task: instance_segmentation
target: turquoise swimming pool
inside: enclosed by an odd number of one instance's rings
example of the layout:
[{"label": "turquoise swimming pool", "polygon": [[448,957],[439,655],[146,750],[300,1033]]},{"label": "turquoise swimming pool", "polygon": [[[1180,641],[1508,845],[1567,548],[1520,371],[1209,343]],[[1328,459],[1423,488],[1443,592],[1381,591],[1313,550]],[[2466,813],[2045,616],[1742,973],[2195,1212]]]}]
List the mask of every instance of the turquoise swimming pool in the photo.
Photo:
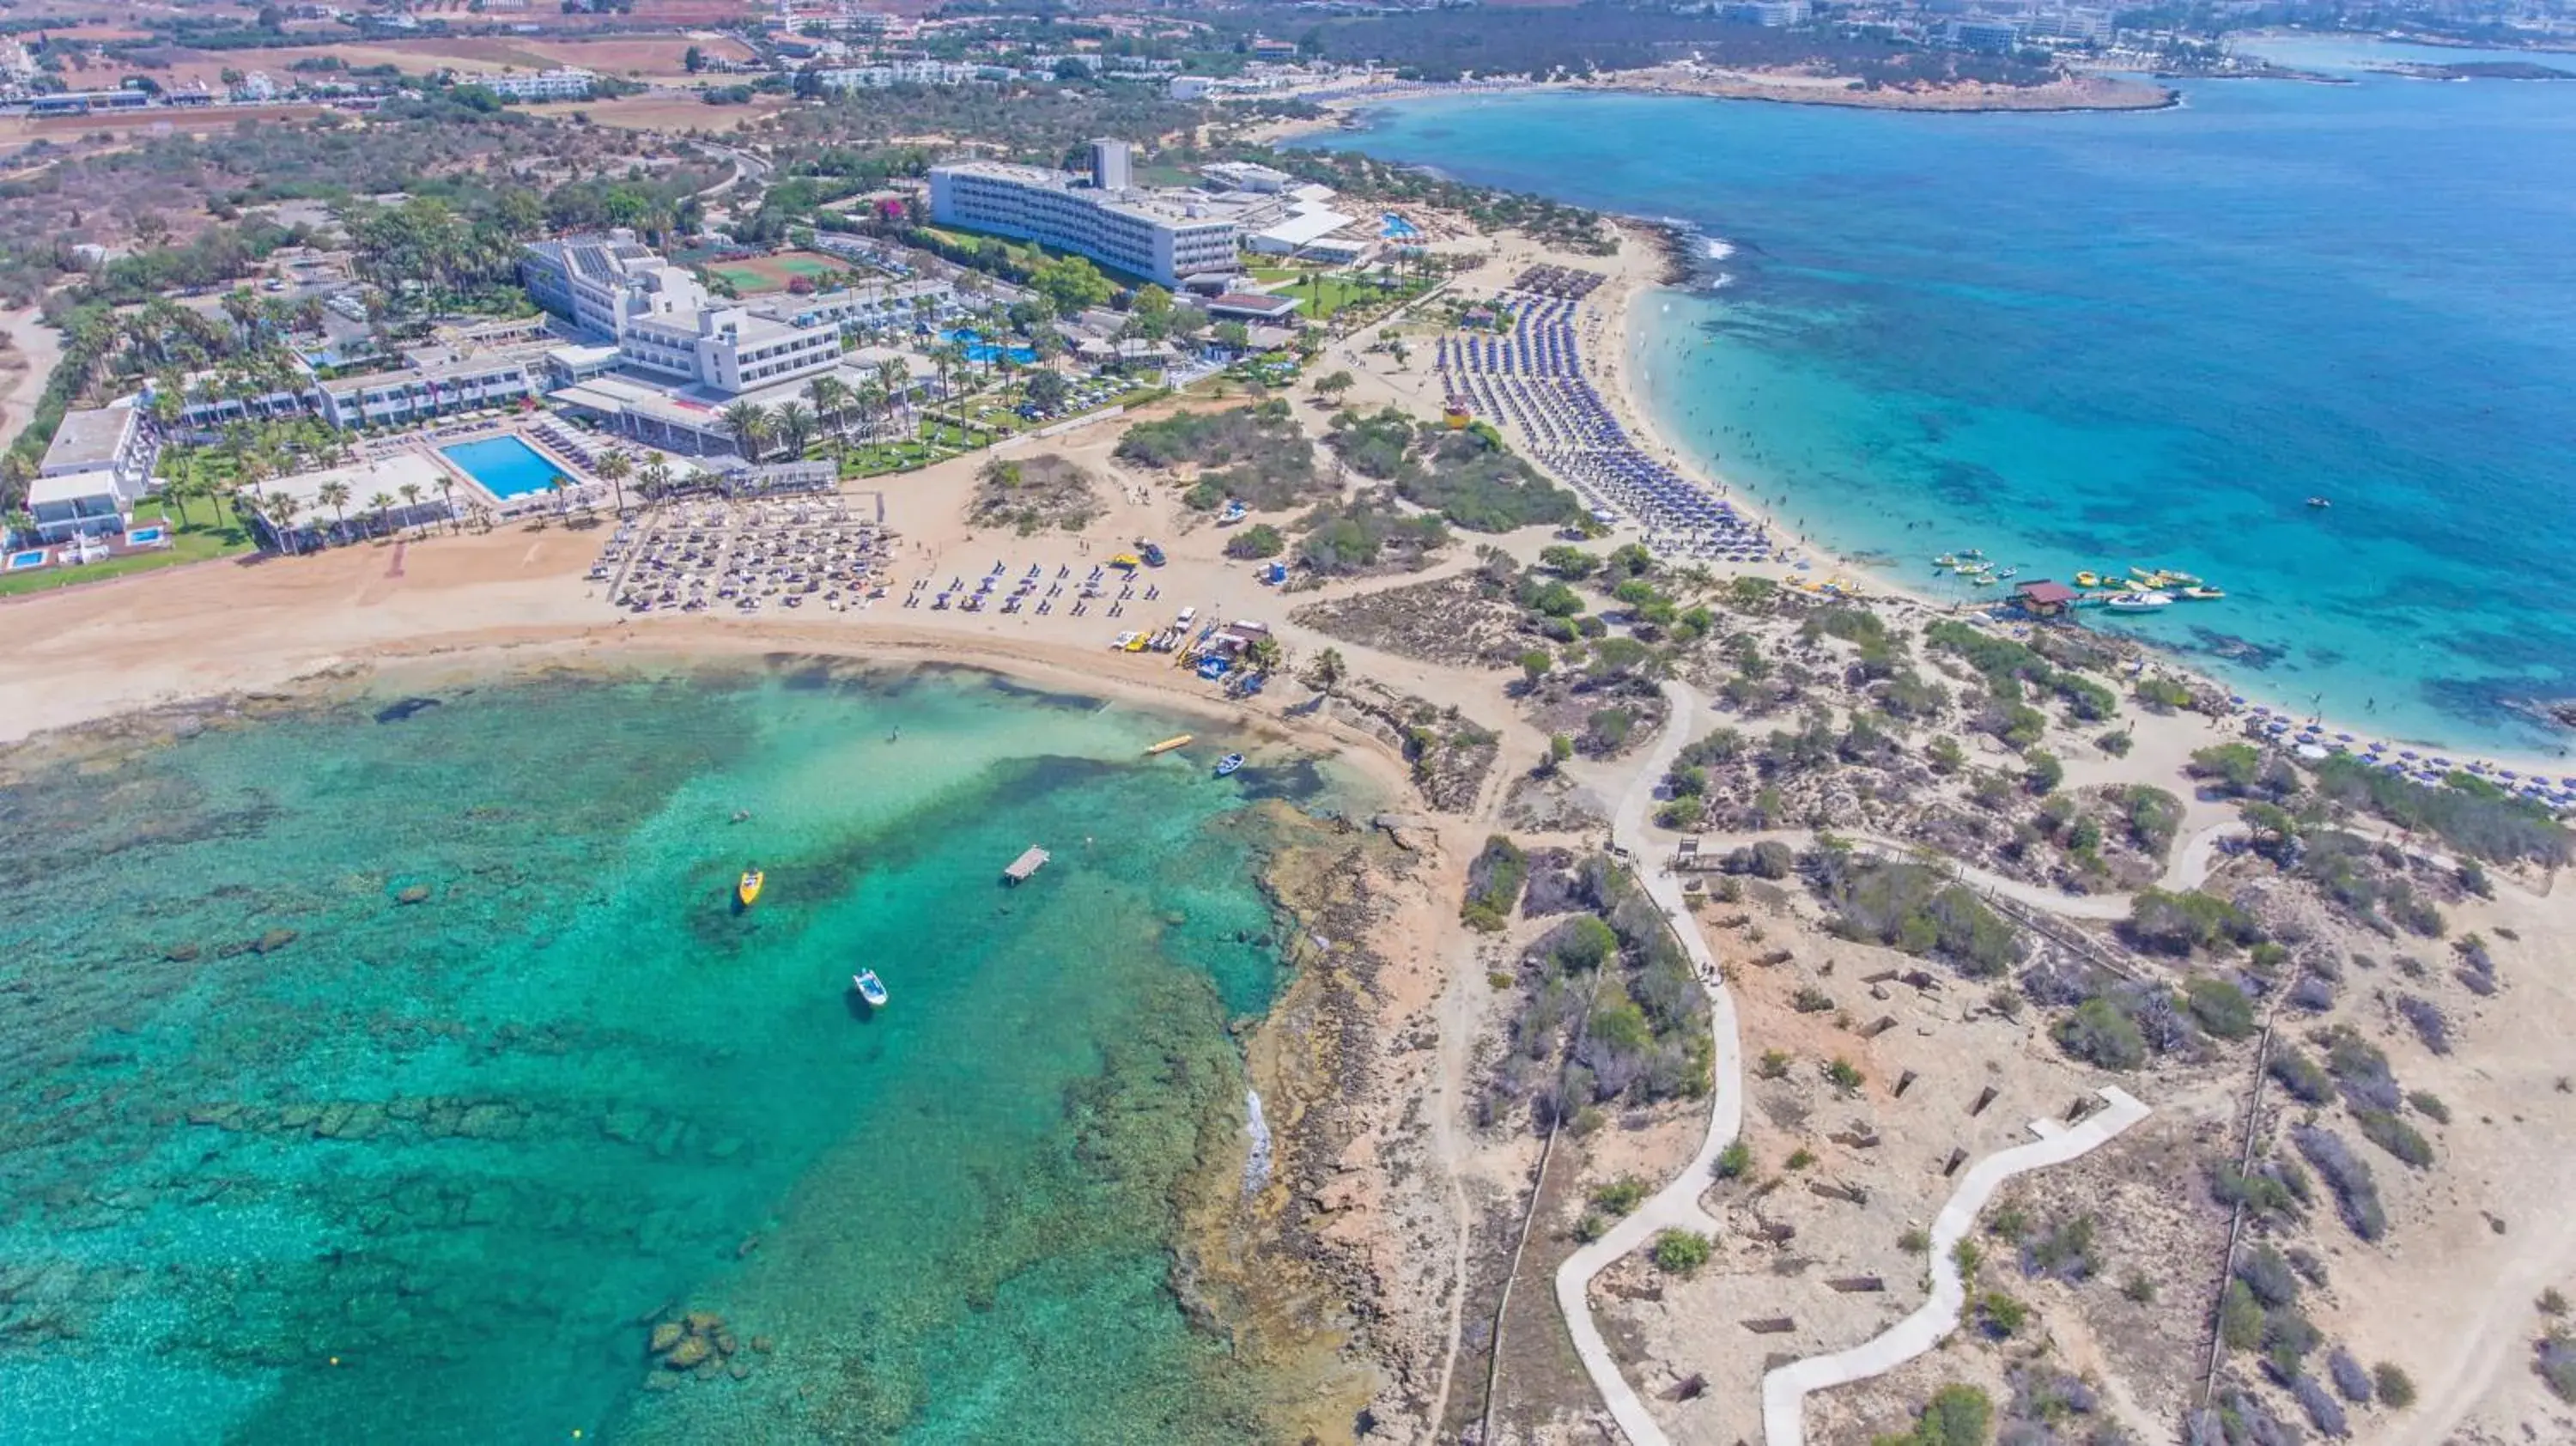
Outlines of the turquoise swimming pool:
[{"label": "turquoise swimming pool", "polygon": [[[439,451],[497,499],[506,501],[547,490],[552,480],[563,473],[561,468],[514,435],[443,447]],[[577,479],[566,476],[567,485]]]}]

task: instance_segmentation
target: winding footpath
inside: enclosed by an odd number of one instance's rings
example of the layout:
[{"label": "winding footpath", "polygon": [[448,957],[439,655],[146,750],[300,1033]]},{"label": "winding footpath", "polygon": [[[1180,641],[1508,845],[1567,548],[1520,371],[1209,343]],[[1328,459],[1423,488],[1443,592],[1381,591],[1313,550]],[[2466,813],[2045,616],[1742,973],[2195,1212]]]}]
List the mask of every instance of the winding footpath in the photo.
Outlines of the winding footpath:
[{"label": "winding footpath", "polygon": [[1555,1277],[1556,1300],[1585,1368],[1631,1446],[1662,1446],[1666,1439],[1642,1400],[1621,1371],[1589,1309],[1588,1284],[1601,1271],[1669,1227],[1714,1232],[1719,1226],[1699,1208],[1699,1196],[1713,1181],[1713,1163],[1741,1129],[1744,1073],[1740,1031],[1734,1006],[1714,958],[1689,911],[1679,881],[1667,867],[1649,860],[1645,824],[1655,789],[1693,732],[1698,703],[1686,687],[1669,681],[1662,686],[1671,711],[1658,743],[1616,810],[1612,826],[1614,843],[1627,853],[1642,886],[1669,918],[1709,997],[1715,1043],[1710,1126],[1696,1154],[1674,1180],[1594,1242],[1578,1250],[1561,1265]]},{"label": "winding footpath", "polygon": [[[1667,915],[1708,995],[1715,1046],[1709,1129],[1694,1157],[1676,1178],[1596,1241],[1578,1250],[1559,1267],[1554,1284],[1559,1307],[1584,1367],[1631,1446],[1666,1446],[1667,1437],[1620,1368],[1590,1310],[1587,1287],[1595,1275],[1669,1228],[1716,1232],[1721,1228],[1698,1204],[1713,1181],[1715,1160],[1742,1129],[1743,1047],[1736,1010],[1674,872],[1651,856],[1646,826],[1656,787],[1694,732],[1698,702],[1685,686],[1664,683],[1671,716],[1615,812],[1611,832],[1648,894]],[[1765,1375],[1763,1393],[1766,1446],[1804,1446],[1804,1400],[1810,1392],[1881,1374],[1928,1351],[1958,1325],[1967,1287],[1950,1255],[1998,1187],[2013,1175],[2076,1159],[2146,1117],[2147,1107],[2116,1087],[2101,1091],[2108,1108],[2071,1127],[2045,1120],[2031,1124],[2037,1140],[1990,1154],[1973,1167],[1937,1217],[1932,1234],[1930,1297],[1923,1306],[1882,1334],[1851,1349],[1786,1364]],[[2040,907],[2082,918],[2121,917],[2127,898],[2074,898],[1994,875],[1979,879]],[[2168,876],[2204,875],[2223,824],[2192,839]],[[1891,840],[1871,840],[1875,847],[1902,849]]]}]

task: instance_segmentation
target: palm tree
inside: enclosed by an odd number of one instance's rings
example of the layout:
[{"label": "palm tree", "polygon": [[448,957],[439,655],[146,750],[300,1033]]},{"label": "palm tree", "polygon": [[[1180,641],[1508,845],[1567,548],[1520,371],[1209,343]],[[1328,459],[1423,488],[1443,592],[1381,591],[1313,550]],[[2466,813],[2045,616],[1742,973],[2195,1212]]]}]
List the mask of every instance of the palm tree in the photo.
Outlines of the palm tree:
[{"label": "palm tree", "polygon": [[421,487],[415,483],[406,482],[400,485],[398,490],[405,504],[406,512],[410,515],[419,534],[425,534],[427,528],[419,522],[417,510],[421,495]]},{"label": "palm tree", "polygon": [[345,482],[334,480],[323,485],[318,491],[319,502],[333,508],[337,519],[336,529],[342,541],[346,541],[345,507],[351,498],[351,489]]},{"label": "palm tree", "polygon": [[851,389],[836,376],[828,374],[814,378],[803,390],[818,422],[837,436],[845,429]]},{"label": "palm tree", "polygon": [[886,392],[889,399],[889,408],[902,407],[908,415],[908,397],[911,380],[909,369],[901,359],[891,357],[879,362],[875,370],[876,383]]},{"label": "palm tree", "polygon": [[594,470],[601,479],[609,481],[614,489],[618,514],[622,516],[626,511],[622,483],[633,471],[633,460],[621,449],[612,448],[603,452],[597,460]]},{"label": "palm tree", "polygon": [[639,474],[639,480],[648,497],[658,497],[671,483],[671,472],[669,466],[661,457],[656,456],[644,464]]},{"label": "palm tree", "polygon": [[1245,660],[1258,671],[1267,672],[1274,671],[1283,660],[1284,653],[1281,645],[1275,637],[1264,636],[1253,640],[1245,649]]},{"label": "palm tree", "polygon": [[294,519],[302,504],[299,499],[290,494],[279,493],[265,496],[261,509],[279,537],[281,547],[292,555],[300,552],[295,540]]},{"label": "palm tree", "polygon": [[555,501],[556,509],[560,517],[567,509],[565,504],[567,480],[562,474],[556,473],[549,476],[546,486]]},{"label": "palm tree", "polygon": [[1345,661],[1336,648],[1327,647],[1316,656],[1310,668],[1309,681],[1323,694],[1329,694],[1346,673]]},{"label": "palm tree", "polygon": [[769,416],[758,404],[747,401],[738,401],[723,409],[720,416],[734,439],[737,452],[747,461],[755,461],[770,432]]},{"label": "palm tree", "polygon": [[451,476],[441,474],[438,484],[447,510],[451,536],[457,530],[458,520],[452,497],[454,481]]},{"label": "palm tree", "polygon": [[785,446],[790,461],[802,460],[805,448],[814,431],[814,415],[802,402],[790,400],[780,404],[775,410],[772,421],[775,433]]},{"label": "palm tree", "polygon": [[386,514],[393,506],[396,499],[386,492],[380,491],[372,495],[367,502],[368,514],[373,520],[370,531],[371,536],[380,535]]}]

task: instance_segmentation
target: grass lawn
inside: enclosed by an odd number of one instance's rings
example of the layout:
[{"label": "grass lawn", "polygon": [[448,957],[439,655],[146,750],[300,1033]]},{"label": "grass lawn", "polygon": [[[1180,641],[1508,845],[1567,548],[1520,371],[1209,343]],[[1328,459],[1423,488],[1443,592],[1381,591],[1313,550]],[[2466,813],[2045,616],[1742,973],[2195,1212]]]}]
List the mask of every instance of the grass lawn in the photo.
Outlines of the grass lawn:
[{"label": "grass lawn", "polygon": [[[247,532],[228,518],[219,523],[210,520],[211,504],[201,502],[191,506],[193,525],[181,526],[174,521],[171,548],[127,554],[77,568],[48,568],[36,572],[0,577],[0,596],[23,595],[65,586],[248,552],[254,546]],[[138,503],[133,514],[137,523],[166,519],[158,501]]]}]

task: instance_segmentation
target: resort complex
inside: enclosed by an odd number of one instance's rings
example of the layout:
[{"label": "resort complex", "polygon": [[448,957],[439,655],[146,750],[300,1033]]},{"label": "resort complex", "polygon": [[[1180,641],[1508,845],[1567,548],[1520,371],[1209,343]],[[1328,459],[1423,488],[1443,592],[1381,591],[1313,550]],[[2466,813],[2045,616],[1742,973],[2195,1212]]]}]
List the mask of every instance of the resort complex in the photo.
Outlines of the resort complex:
[{"label": "resort complex", "polygon": [[[2557,90],[2522,86],[2491,115],[2483,58],[2296,88],[2088,10],[1806,5],[1222,8],[700,3],[64,10],[35,0],[2,41],[0,307],[0,812],[15,826],[0,948],[0,1441],[1080,1441],[1852,1446],[2268,1446],[2576,1441],[2576,1093],[2567,1062],[2576,683],[2553,597],[2495,628],[2445,569],[2453,531],[2503,560],[2567,517],[2527,398],[2567,394],[2544,332],[2479,345],[2498,309],[2311,304],[2293,341],[2366,390],[2404,327],[2482,382],[2320,461],[2322,401],[2250,333],[2159,370],[2134,360],[2336,272],[2343,298],[2440,285],[2470,233],[2428,227],[2474,147],[2406,150],[2395,113],[2558,138]],[[2181,185],[2252,291],[2101,274],[2102,239]],[[2516,286],[2556,296],[2562,247],[2515,240],[2553,190],[2525,177],[2454,208]],[[2315,184],[2369,217],[2322,251],[2267,202]],[[2152,108],[2117,127],[1865,112]],[[2338,116],[2424,198],[2312,139]],[[2244,161],[2217,182],[2156,162],[2194,146]],[[1580,182],[1655,224],[1532,192]],[[2451,41],[2530,38],[2488,16]]]}]

